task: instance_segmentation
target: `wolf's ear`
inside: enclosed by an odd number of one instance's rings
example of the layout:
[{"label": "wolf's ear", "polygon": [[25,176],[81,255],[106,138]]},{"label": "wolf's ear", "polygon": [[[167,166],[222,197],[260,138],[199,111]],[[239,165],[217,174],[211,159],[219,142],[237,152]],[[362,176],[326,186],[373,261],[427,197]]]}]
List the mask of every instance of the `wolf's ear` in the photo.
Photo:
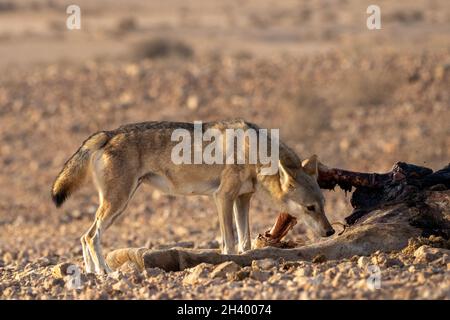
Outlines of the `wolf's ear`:
[{"label": "wolf's ear", "polygon": [[318,167],[319,163],[317,155],[312,155],[311,157],[302,161],[302,167],[305,172],[316,179],[317,181],[318,175]]},{"label": "wolf's ear", "polygon": [[289,173],[286,169],[282,164],[280,160],[279,159],[278,165],[279,171],[280,183],[282,190],[288,190],[290,186],[292,183],[292,179],[293,179]]}]

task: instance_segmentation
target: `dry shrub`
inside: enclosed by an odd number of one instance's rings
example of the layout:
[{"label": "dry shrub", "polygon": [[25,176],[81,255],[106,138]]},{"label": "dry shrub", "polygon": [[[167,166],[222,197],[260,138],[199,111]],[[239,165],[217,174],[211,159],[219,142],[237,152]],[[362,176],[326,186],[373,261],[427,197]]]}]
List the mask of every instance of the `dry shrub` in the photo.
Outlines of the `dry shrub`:
[{"label": "dry shrub", "polygon": [[394,71],[382,70],[372,70],[365,72],[357,72],[353,70],[351,73],[344,75],[343,81],[338,81],[339,85],[336,89],[336,95],[337,101],[340,105],[350,107],[359,106],[363,107],[383,105],[391,101],[402,80],[402,76]]},{"label": "dry shrub", "polygon": [[15,1],[1,1],[0,4],[0,13],[2,12],[13,11],[17,9],[17,5],[13,2]]},{"label": "dry shrub", "polygon": [[117,32],[121,33],[125,33],[135,31],[138,29],[138,24],[137,20],[133,17],[127,17],[120,20],[117,25]]},{"label": "dry shrub", "polygon": [[396,21],[407,24],[412,23],[416,23],[424,20],[424,15],[422,11],[418,10],[410,10],[408,11],[404,10],[400,10],[393,13],[392,13],[388,19],[392,21]]},{"label": "dry shrub", "polygon": [[250,60],[254,57],[252,53],[252,52],[244,50],[240,50],[236,52],[235,53],[233,56],[236,60]]},{"label": "dry shrub", "polygon": [[135,47],[134,52],[135,57],[141,59],[152,59],[173,57],[184,58],[189,58],[193,56],[194,52],[192,48],[187,44],[181,41],[177,40],[170,39],[156,38],[157,39],[146,40],[137,44]]}]

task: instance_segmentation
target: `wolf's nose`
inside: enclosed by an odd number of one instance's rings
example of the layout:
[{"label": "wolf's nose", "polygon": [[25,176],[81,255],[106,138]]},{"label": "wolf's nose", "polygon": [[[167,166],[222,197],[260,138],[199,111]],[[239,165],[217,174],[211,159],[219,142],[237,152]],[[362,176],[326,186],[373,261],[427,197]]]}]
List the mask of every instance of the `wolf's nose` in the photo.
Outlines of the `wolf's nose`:
[{"label": "wolf's nose", "polygon": [[328,231],[327,230],[326,235],[327,237],[331,236],[336,232],[334,231],[336,230],[332,229]]}]

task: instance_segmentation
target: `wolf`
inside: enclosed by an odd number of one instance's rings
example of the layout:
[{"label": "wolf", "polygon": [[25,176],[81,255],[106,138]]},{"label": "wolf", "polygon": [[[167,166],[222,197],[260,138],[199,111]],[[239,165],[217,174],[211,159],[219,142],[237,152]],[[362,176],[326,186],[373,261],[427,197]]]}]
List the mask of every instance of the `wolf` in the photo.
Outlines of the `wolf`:
[{"label": "wolf", "polygon": [[[149,184],[165,193],[175,195],[207,195],[213,197],[218,213],[222,244],[221,249],[224,254],[237,254],[233,225],[235,221],[238,241],[238,252],[244,252],[251,249],[251,239],[249,221],[249,213],[250,201],[255,192],[261,191],[265,199],[276,205],[278,210],[287,212],[300,217],[319,235],[326,237],[333,235],[334,231],[324,212],[324,198],[317,181],[319,163],[316,155],[302,161],[293,150],[280,141],[278,169],[274,175],[260,174],[263,166],[258,160],[255,164],[174,164],[171,160],[171,152],[177,142],[170,139],[174,130],[181,129],[193,132],[194,127],[193,123],[156,121],[124,125],[114,130],[97,132],[85,140],[80,147],[67,161],[51,187],[51,195],[56,207],[60,207],[67,198],[82,186],[90,174],[99,193],[99,206],[96,212],[94,221],[81,240],[84,261],[86,272],[101,274],[111,272],[103,256],[101,246],[101,235],[124,211],[133,195],[141,184]],[[228,129],[259,130],[258,126],[240,119],[202,123],[202,131],[213,128],[223,132]],[[249,149],[245,143],[237,148]]]}]

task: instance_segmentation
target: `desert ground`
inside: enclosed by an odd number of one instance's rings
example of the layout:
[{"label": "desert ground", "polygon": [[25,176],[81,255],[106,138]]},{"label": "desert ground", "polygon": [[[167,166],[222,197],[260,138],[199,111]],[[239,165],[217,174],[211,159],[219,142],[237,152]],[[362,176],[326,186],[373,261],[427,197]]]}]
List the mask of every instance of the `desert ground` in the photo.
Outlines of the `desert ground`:
[{"label": "desert ground", "polygon": [[[381,9],[382,29],[370,31],[366,26],[366,7],[374,1],[345,0],[285,1],[258,0],[237,1],[177,0],[155,1],[77,1],[83,13],[81,30],[68,30],[65,25],[67,1],[2,1],[0,8],[0,299],[434,299],[450,299],[450,263],[448,250],[440,248],[436,239],[412,239],[409,246],[399,252],[377,252],[371,255],[335,261],[296,262],[267,260],[242,268],[230,265],[228,274],[211,265],[202,265],[190,270],[167,272],[154,268],[138,273],[132,270],[120,270],[105,276],[82,273],[80,288],[69,287],[71,279],[60,272],[61,264],[74,264],[83,270],[80,237],[92,222],[98,203],[96,190],[90,181],[60,209],[55,208],[50,197],[51,185],[65,162],[89,135],[100,130],[110,130],[127,123],[155,120],[185,121],[242,118],[268,128],[279,128],[282,139],[303,158],[315,153],[328,166],[368,172],[386,172],[398,160],[438,169],[450,163],[450,4],[447,0],[377,1]],[[193,248],[218,248],[220,240],[218,219],[212,200],[206,197],[169,197],[147,186],[141,186],[124,214],[102,237],[104,252],[123,247],[167,248],[173,246]],[[277,209],[257,196],[252,201],[250,217],[253,237],[269,228],[278,214]],[[342,221],[351,211],[348,193],[325,190],[327,216],[332,223]],[[311,243],[321,241],[300,221],[287,238]],[[380,289],[369,286],[367,265],[378,265],[381,273]],[[419,250],[423,243],[429,245],[427,254]]]}]

